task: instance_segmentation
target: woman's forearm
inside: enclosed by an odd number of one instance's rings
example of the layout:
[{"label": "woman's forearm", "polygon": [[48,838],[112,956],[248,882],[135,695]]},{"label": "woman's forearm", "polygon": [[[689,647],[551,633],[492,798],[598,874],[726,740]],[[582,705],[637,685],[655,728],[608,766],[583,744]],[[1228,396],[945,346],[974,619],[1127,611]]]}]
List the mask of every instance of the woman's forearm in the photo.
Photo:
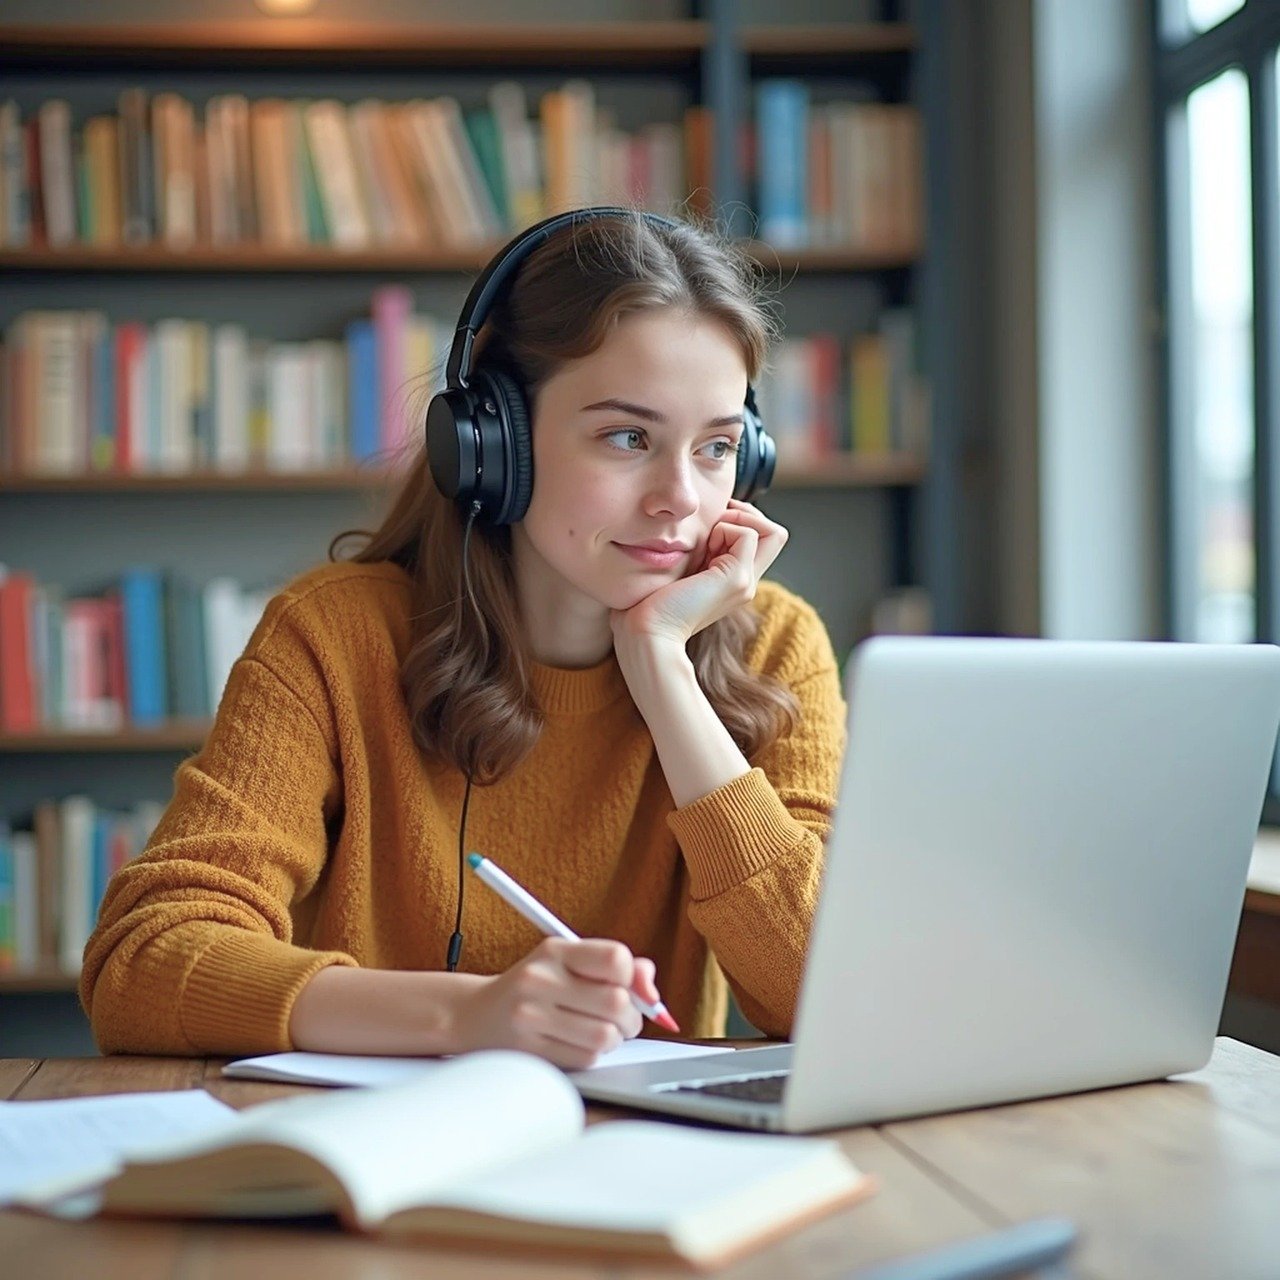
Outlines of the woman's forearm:
[{"label": "woman's forearm", "polygon": [[641,642],[619,649],[618,658],[633,699],[647,725],[676,806],[684,807],[750,771],[750,765],[704,694],[686,650],[666,642]]},{"label": "woman's forearm", "polygon": [[452,973],[379,970],[332,965],[316,972],[296,997],[289,1018],[289,1037],[296,1050],[339,1053],[432,1056],[460,1050],[457,1014],[460,1002],[487,980],[481,976]]}]

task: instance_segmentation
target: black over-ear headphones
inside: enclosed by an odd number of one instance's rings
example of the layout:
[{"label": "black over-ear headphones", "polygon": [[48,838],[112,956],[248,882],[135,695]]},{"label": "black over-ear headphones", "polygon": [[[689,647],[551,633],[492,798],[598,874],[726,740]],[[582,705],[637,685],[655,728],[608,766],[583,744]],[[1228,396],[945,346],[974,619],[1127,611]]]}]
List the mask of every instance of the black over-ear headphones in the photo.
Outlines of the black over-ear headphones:
[{"label": "black over-ear headphones", "polygon": [[[559,228],[602,216],[634,216],[635,211],[620,207],[596,206],[554,215],[537,223],[515,237],[495,255],[471,288],[461,313],[446,367],[446,388],[433,396],[426,414],[426,438],[431,474],[440,492],[469,509],[479,502],[478,517],[490,526],[519,522],[527,511],[533,484],[531,416],[524,388],[509,371],[481,363],[472,370],[471,357],[474,340],[505,284],[514,276],[521,262]],[[749,384],[744,402],[744,429],[737,452],[734,497],[746,501],[765,493],[772,481],[777,448],[761,422],[753,389]],[[641,216],[655,224],[676,227],[681,223],[645,210]]]}]

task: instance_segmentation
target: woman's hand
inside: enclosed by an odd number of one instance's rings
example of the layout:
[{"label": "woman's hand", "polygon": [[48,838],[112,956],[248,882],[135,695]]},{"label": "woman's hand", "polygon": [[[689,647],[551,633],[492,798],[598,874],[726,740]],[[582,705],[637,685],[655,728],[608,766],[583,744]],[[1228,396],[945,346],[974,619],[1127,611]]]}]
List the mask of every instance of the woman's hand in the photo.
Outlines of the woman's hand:
[{"label": "woman's hand", "polygon": [[728,508],[709,534],[703,565],[694,572],[653,592],[626,611],[613,611],[610,618],[616,647],[620,650],[641,640],[670,641],[682,648],[693,635],[754,598],[759,579],[778,556],[788,539],[788,531],[746,502],[730,499]]},{"label": "woman's hand", "polygon": [[597,1056],[638,1035],[643,1021],[627,994],[632,990],[653,1004],[660,999],[654,981],[655,968],[652,960],[635,958],[624,944],[606,939],[567,940],[549,937],[504,973],[480,981],[459,1000],[454,1013],[454,1036],[458,1052],[487,1048],[509,1048],[534,1053],[569,1071],[591,1067]]}]

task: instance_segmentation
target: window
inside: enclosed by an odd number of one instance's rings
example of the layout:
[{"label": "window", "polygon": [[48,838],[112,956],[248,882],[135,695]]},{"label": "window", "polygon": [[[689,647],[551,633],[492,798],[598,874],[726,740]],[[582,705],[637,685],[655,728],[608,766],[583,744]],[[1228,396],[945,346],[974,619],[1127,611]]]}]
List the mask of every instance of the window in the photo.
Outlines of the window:
[{"label": "window", "polygon": [[[1273,0],[1153,0],[1159,163],[1162,178],[1161,263],[1167,306],[1162,359],[1167,447],[1168,633],[1175,639],[1219,642],[1280,641],[1280,192],[1280,124],[1276,88],[1280,64],[1280,5]],[[1280,767],[1275,771],[1268,818],[1280,821]]]},{"label": "window", "polygon": [[[1252,242],[1250,228],[1249,118],[1247,78],[1237,69],[1229,69],[1192,91],[1169,125],[1176,138],[1185,138],[1185,162],[1189,233],[1186,260],[1170,265],[1190,277],[1172,296],[1170,320],[1184,398],[1172,404],[1176,432],[1185,445],[1176,461],[1190,471],[1181,488],[1187,501],[1182,515],[1189,544],[1186,574],[1188,593],[1178,628],[1182,638],[1224,643],[1255,640],[1254,473]],[[1176,117],[1185,112],[1185,129]]]}]

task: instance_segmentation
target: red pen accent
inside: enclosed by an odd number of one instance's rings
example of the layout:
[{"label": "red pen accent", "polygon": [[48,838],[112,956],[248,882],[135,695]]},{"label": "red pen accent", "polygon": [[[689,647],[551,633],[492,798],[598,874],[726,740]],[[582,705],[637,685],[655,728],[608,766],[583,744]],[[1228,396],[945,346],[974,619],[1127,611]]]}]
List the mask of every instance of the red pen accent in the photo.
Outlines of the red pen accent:
[{"label": "red pen accent", "polygon": [[665,1029],[677,1034],[681,1031],[679,1025],[666,1009],[664,1005],[659,1007],[652,1021]]}]

